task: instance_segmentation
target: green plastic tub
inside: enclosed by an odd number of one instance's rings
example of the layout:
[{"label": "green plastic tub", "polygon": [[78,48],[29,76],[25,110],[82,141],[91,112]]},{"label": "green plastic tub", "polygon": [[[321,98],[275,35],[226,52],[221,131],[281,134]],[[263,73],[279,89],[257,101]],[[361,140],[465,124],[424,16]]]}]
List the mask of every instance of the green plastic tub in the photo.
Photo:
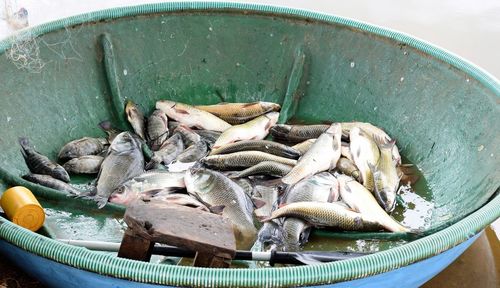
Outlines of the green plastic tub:
[{"label": "green plastic tub", "polygon": [[[103,136],[96,125],[107,118],[122,128],[127,128],[123,112],[124,103],[128,98],[150,110],[159,98],[201,104],[224,102],[272,101],[284,104],[284,119],[301,122],[346,121],[366,121],[381,127],[396,137],[403,156],[420,168],[430,190],[434,206],[430,212],[425,237],[372,255],[340,262],[310,266],[266,269],[206,269],[135,262],[58,243],[39,234],[28,232],[0,218],[0,238],[34,255],[75,268],[117,278],[154,284],[192,286],[282,286],[327,284],[362,278],[397,269],[439,254],[467,240],[500,216],[500,197],[498,193],[500,181],[500,84],[496,79],[468,62],[441,49],[407,35],[345,18],[286,8],[246,4],[207,3],[167,3],[112,9],[77,16],[31,28],[0,42],[0,132],[0,192],[12,185],[24,185],[32,190],[47,210],[49,220],[60,211],[81,216],[64,218],[60,215],[44,233],[49,236],[113,240],[117,233],[107,219],[123,214],[123,207],[111,205],[98,211],[93,202],[69,198],[59,192],[23,181],[20,177],[27,172],[17,142],[19,136],[28,136],[39,151],[55,159],[59,147],[68,141],[85,136]],[[77,219],[90,219],[97,221],[85,227]],[[83,183],[89,179],[74,178],[76,182]]]}]

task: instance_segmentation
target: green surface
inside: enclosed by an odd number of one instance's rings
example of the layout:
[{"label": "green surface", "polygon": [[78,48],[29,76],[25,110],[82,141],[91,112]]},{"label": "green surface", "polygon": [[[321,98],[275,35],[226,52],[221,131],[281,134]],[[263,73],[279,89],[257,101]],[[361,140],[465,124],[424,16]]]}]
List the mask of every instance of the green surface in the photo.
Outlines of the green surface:
[{"label": "green surface", "polygon": [[[407,36],[338,17],[286,9],[234,4],[187,4],[148,5],[87,14],[33,29],[32,34],[37,35],[53,30],[35,39],[40,49],[40,60],[45,64],[40,71],[20,69],[7,57],[0,57],[2,104],[0,108],[1,189],[7,187],[7,183],[26,185],[40,197],[75,211],[79,209],[92,216],[96,213],[121,213],[121,209],[109,204],[104,212],[96,212],[94,203],[79,199],[69,199],[63,194],[25,182],[18,177],[27,172],[17,145],[18,136],[28,136],[40,152],[55,158],[58,148],[70,140],[85,136],[103,136],[95,126],[102,120],[109,119],[119,126],[125,125],[118,110],[127,98],[151,110],[157,99],[169,99],[190,103],[243,102],[259,100],[283,103],[286,97],[291,112],[296,111],[295,115],[285,115],[298,121],[366,121],[382,127],[397,139],[403,155],[420,168],[432,193],[434,204],[429,221],[432,229],[442,228],[457,222],[485,204],[497,190],[500,182],[499,161],[500,89],[497,81],[462,60]],[[460,223],[433,235],[400,247],[359,259],[305,268],[270,269],[262,274],[277,279],[275,285],[336,282],[382,272],[431,256],[457,244],[474,234],[499,215],[497,197],[492,202]],[[261,277],[251,277],[251,272],[208,272],[202,269],[159,268],[151,264],[138,264],[122,259],[114,259],[39,239],[36,235],[5,224],[0,225],[0,236],[30,251],[80,268],[137,280],[164,284],[195,285],[189,279],[205,279],[197,284],[256,285]],[[169,278],[151,272],[167,269]],[[116,264],[109,268],[95,264],[104,261]],[[0,51],[11,44],[11,40],[0,43]],[[153,14],[111,19],[148,12]],[[200,8],[220,8],[206,11]],[[244,13],[233,8],[245,8]]]}]

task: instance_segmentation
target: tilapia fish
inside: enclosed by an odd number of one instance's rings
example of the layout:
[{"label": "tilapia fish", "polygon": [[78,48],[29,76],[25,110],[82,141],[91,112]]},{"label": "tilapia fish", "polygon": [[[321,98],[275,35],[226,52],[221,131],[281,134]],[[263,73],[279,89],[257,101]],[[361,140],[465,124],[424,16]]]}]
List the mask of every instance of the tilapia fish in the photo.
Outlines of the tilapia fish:
[{"label": "tilapia fish", "polygon": [[140,147],[140,143],[135,139],[133,135],[128,132],[123,132],[116,136],[116,137],[111,144],[108,154],[105,158],[100,168],[97,178],[96,194],[91,196],[98,203],[99,209],[105,206],[110,195],[119,187],[128,180],[139,175],[144,172],[144,158]]},{"label": "tilapia fish", "polygon": [[226,154],[235,152],[246,151],[259,151],[271,154],[282,157],[294,159],[298,159],[300,157],[301,153],[295,149],[289,146],[279,143],[271,141],[265,140],[244,140],[238,142],[227,144],[222,146],[217,149],[211,151],[210,155]]},{"label": "tilapia fish", "polygon": [[354,231],[359,230],[366,230],[377,225],[370,220],[364,218],[361,213],[355,212],[338,203],[308,202],[295,202],[282,207],[272,212],[272,216],[264,220],[267,221],[281,217],[294,217],[302,219],[317,227],[333,227],[345,230],[350,230]]},{"label": "tilapia fish", "polygon": [[204,129],[218,131],[222,132],[226,130],[232,126],[223,120],[212,114],[189,105],[172,101],[165,100],[161,100],[156,102],[156,109],[159,109],[166,113],[168,117],[188,126],[189,127],[196,127],[200,129]]},{"label": "tilapia fish", "polygon": [[145,168],[149,170],[157,165],[162,163],[166,165],[170,164],[170,163],[176,159],[178,155],[184,151],[184,145],[182,139],[181,133],[174,133],[170,138],[165,141],[158,151],[155,151],[152,157],[151,156],[151,161],[147,164]]},{"label": "tilapia fish", "polygon": [[319,124],[315,125],[297,125],[277,124],[271,128],[270,132],[274,139],[280,142],[297,143],[305,141],[310,139],[317,138],[328,129],[329,129],[330,125]]},{"label": "tilapia fish", "polygon": [[157,151],[168,137],[169,135],[168,122],[168,118],[164,112],[157,109],[148,117],[147,122],[147,137],[148,143],[153,151]]},{"label": "tilapia fish", "polygon": [[349,176],[343,175],[338,175],[337,178],[339,182],[340,194],[343,200],[349,207],[362,214],[365,218],[369,219],[373,222],[377,223],[382,227],[391,232],[409,232],[409,229],[403,226],[388,215],[384,209],[380,207],[376,200],[370,191],[369,191],[362,185]]},{"label": "tilapia fish", "polygon": [[23,176],[22,177],[22,178],[28,181],[42,185],[59,191],[66,192],[76,196],[80,195],[82,192],[69,184],[62,181],[54,178],[48,175],[34,174],[28,174]]},{"label": "tilapia fish", "polygon": [[269,132],[269,130],[272,126],[276,124],[279,116],[279,112],[270,112],[243,124],[235,125],[224,131],[213,145],[213,149],[215,150],[227,144],[243,140],[261,140],[265,138]]},{"label": "tilapia fish", "polygon": [[374,166],[369,164],[370,171],[372,172],[374,179],[374,195],[378,202],[387,212],[391,212],[394,208],[396,203],[396,195],[399,185],[399,178],[396,166],[396,162],[392,156],[392,149],[396,141],[392,140],[388,143],[376,136],[375,141],[380,151],[380,157],[378,163]]},{"label": "tilapia fish", "polygon": [[231,178],[238,178],[247,177],[252,175],[261,174],[272,176],[281,177],[289,173],[293,167],[289,165],[276,162],[272,161],[263,161],[259,163],[246,169],[231,175]]},{"label": "tilapia fish", "polygon": [[99,154],[108,147],[109,144],[106,138],[99,138],[85,137],[83,138],[74,140],[64,145],[61,149],[58,154],[58,159],[61,161],[66,161],[75,158],[83,156],[91,155],[95,155]]},{"label": "tilapia fish", "polygon": [[380,155],[380,151],[376,144],[370,136],[365,132],[357,127],[354,127],[350,132],[350,146],[351,154],[353,158],[354,162],[359,170],[361,175],[362,184],[370,191],[374,191],[374,183],[373,174],[370,169],[370,165],[375,166],[379,159]]},{"label": "tilapia fish", "polygon": [[146,135],[145,131],[146,131],[144,114],[141,110],[139,106],[129,99],[126,104],[125,111],[128,120],[132,127],[134,131],[138,136],[144,140],[146,140]]},{"label": "tilapia fish", "polygon": [[229,154],[215,155],[208,156],[202,159],[201,162],[208,166],[216,168],[220,170],[230,170],[240,168],[247,168],[255,165],[261,162],[266,161],[272,161],[292,166],[298,162],[292,159],[281,157],[266,153],[258,151],[243,151]]},{"label": "tilapia fish", "polygon": [[41,154],[32,148],[27,138],[23,137],[18,139],[21,147],[21,152],[26,163],[29,169],[32,173],[39,174],[48,175],[65,182],[70,182],[70,178],[66,170],[60,165],[52,161],[46,156]]},{"label": "tilapia fish", "polygon": [[203,105],[195,106],[195,108],[208,112],[222,119],[230,124],[236,125],[244,123],[264,114],[274,111],[276,112],[280,110],[280,105],[274,103],[268,102],[255,102],[251,103],[222,103],[214,105]]},{"label": "tilapia fish", "polygon": [[182,139],[186,147],[193,145],[201,141],[201,136],[188,127],[182,124],[181,124],[174,129],[174,133],[179,133],[182,137]]},{"label": "tilapia fish", "polygon": [[147,199],[155,196],[156,194],[161,193],[164,195],[173,193],[185,187],[184,178],[184,173],[174,173],[163,170],[150,170],[125,182],[116,189],[115,189],[109,199],[110,202],[126,205],[130,204],[133,201],[141,197]]},{"label": "tilapia fish", "polygon": [[98,173],[101,165],[104,159],[104,157],[97,155],[88,155],[72,159],[63,164],[63,167],[67,172],[77,174],[94,174]]},{"label": "tilapia fish", "polygon": [[340,124],[336,123],[331,125],[325,132],[321,134],[308,151],[299,159],[297,164],[287,175],[282,178],[282,182],[289,185],[295,184],[299,181],[316,173],[328,170],[329,169],[335,167],[337,162],[340,157],[341,128]]},{"label": "tilapia fish", "polygon": [[223,208],[222,214],[232,222],[237,242],[237,249],[246,249],[252,246],[255,240],[257,231],[254,225],[252,216],[253,206],[251,199],[246,195],[242,188],[233,181],[221,173],[211,170],[203,168],[192,168],[186,172],[185,179],[186,186],[188,193],[192,195],[204,203],[211,207],[218,206]]}]

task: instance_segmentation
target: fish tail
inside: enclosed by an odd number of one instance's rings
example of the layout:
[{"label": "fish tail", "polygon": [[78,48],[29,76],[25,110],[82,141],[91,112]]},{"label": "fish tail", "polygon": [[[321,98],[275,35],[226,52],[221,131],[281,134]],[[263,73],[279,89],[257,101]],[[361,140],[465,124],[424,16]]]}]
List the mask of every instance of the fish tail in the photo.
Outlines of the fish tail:
[{"label": "fish tail", "polygon": [[30,143],[27,137],[20,137],[19,136],[18,141],[23,150],[28,150],[30,147]]},{"label": "fish tail", "polygon": [[392,149],[397,141],[394,139],[389,139],[385,137],[381,137],[376,135],[375,134],[373,138],[379,149],[384,150],[392,150]]},{"label": "fish tail", "polygon": [[96,196],[92,199],[94,199],[94,201],[96,201],[98,208],[101,209],[108,203],[108,199],[109,198],[100,196]]}]

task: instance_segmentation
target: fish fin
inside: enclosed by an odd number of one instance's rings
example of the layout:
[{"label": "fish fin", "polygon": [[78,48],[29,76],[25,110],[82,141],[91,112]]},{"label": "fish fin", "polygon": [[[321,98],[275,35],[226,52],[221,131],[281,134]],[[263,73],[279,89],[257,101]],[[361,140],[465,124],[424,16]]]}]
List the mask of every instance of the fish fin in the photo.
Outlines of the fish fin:
[{"label": "fish fin", "polygon": [[225,207],[225,205],[215,205],[217,206],[212,206],[208,208],[210,211],[212,213],[221,215],[222,214]]},{"label": "fish fin", "polygon": [[243,108],[250,107],[255,105],[259,103],[257,102],[253,102],[249,103],[246,103],[241,106]]},{"label": "fish fin", "polygon": [[258,209],[266,205],[268,203],[263,200],[258,198],[253,197],[251,198],[253,203],[256,208],[257,209]]},{"label": "fish fin", "polygon": [[172,108],[174,109],[176,113],[188,115],[190,114],[189,112],[183,109],[178,108],[174,107]]}]

